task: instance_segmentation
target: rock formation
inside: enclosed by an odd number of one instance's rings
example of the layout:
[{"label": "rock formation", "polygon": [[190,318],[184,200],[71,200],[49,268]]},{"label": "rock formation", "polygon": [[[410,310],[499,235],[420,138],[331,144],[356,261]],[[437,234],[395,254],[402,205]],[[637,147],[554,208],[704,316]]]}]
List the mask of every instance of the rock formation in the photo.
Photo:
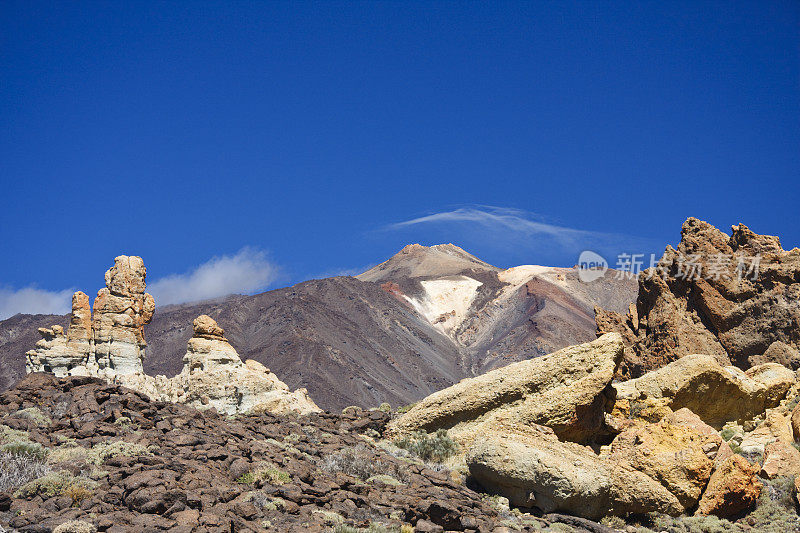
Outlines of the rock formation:
[{"label": "rock formation", "polygon": [[96,368],[97,374],[111,376],[143,372],[142,361],[145,356],[146,343],[144,339],[143,326],[151,321],[155,308],[153,297],[145,292],[146,269],[141,258],[136,256],[120,256],[115,259],[115,265],[105,273],[106,288],[99,290],[94,302],[92,320],[92,326]]},{"label": "rock formation", "polygon": [[636,377],[688,354],[699,353],[713,356],[724,366],[731,363],[742,369],[767,361],[779,362],[796,370],[800,365],[800,276],[800,249],[783,250],[777,237],[756,234],[742,224],[733,227],[731,236],[700,220],[690,217],[683,225],[677,250],[668,245],[657,267],[640,272],[638,300],[626,316],[599,308],[595,309],[598,334],[614,331],[622,334],[626,344],[626,353],[618,374],[624,378]]},{"label": "rock formation", "polygon": [[193,336],[188,342],[183,371],[172,379],[161,376],[152,377],[144,374],[122,375],[115,378],[117,382],[148,394],[151,398],[166,401],[184,403],[200,409],[212,407],[224,414],[264,412],[283,413],[293,412],[303,414],[320,411],[305,389],[299,389],[293,392],[268,369],[256,361],[250,360],[243,362],[224,336],[224,331],[210,316],[202,315],[193,321]]},{"label": "rock formation", "polygon": [[39,329],[43,339],[37,343],[36,349],[26,353],[26,369],[28,373],[38,371],[53,372],[56,376],[79,375],[115,376],[143,372],[142,363],[145,353],[144,325],[150,322],[155,309],[153,297],[145,292],[146,269],[140,256],[121,256],[115,257],[115,265],[104,274],[106,287],[98,291],[92,312],[87,294],[79,291],[73,295],[70,323],[66,335],[60,326]]},{"label": "rock formation", "polygon": [[719,428],[729,421],[744,422],[762,413],[768,408],[777,406],[795,381],[795,373],[775,363],[769,363],[752,368],[746,372],[732,366],[722,367],[712,356],[695,354],[689,355],[636,379],[614,384],[617,404],[654,401],[675,410],[685,407],[697,414],[706,424]]},{"label": "rock formation", "polygon": [[156,400],[186,403],[199,408],[216,408],[219,412],[230,414],[247,412],[306,413],[320,411],[305,389],[291,390],[264,366],[255,361],[243,362],[225,337],[223,329],[209,316],[203,314],[194,320],[194,333],[188,344],[182,372],[171,379],[164,376],[150,376],[144,373],[142,363],[145,353],[144,325],[151,321],[155,308],[153,297],[145,292],[146,271],[141,257],[120,255],[105,275],[106,287],[99,291],[91,311],[87,294],[76,292],[73,297],[70,323],[66,334],[61,326],[39,329],[43,337],[26,356],[26,372],[51,372],[60,377],[74,375],[101,377],[147,394]]},{"label": "rock formation", "polygon": [[551,427],[559,438],[580,442],[602,437],[606,431],[604,427],[604,410],[612,378],[622,355],[622,340],[618,334],[609,334],[589,343],[567,348],[542,357],[511,364],[478,377],[466,379],[453,386],[433,394],[422,400],[390,426],[397,432],[420,430],[450,429],[452,435],[463,444],[468,445],[477,435],[484,436],[487,428],[498,422],[509,424],[539,424]]},{"label": "rock formation", "polygon": [[732,460],[735,451],[753,456],[768,450],[765,475],[784,470],[791,473],[799,456],[794,448],[790,415],[799,393],[795,372],[775,363],[760,364],[745,372],[734,366],[723,366],[711,355],[689,355],[636,379],[620,383],[611,383],[624,349],[620,335],[607,334],[590,343],[568,348],[534,360],[515,363],[434,393],[388,425],[389,435],[445,429],[460,445],[469,474],[484,488],[507,497],[512,504],[524,508],[538,508],[542,513],[564,512],[595,520],[603,516],[654,512],[675,515],[690,512],[700,505],[702,512],[727,516],[751,507],[762,488],[755,478],[760,470],[741,457]]},{"label": "rock formation", "polygon": [[55,325],[49,328],[39,328],[39,332],[43,338],[36,343],[36,348],[26,353],[26,372],[41,371],[51,372],[58,376],[75,375],[85,375],[89,373],[88,367],[94,364],[93,357],[93,335],[89,297],[84,293],[79,291],[73,294],[72,301],[72,312],[70,322],[66,334],[61,326]]},{"label": "rock formation", "polygon": [[652,511],[679,514],[683,509],[677,498],[654,479],[621,463],[600,458],[588,448],[576,444],[560,442],[552,432],[540,427],[509,426],[505,430],[487,434],[468,451],[467,461],[471,475],[485,488],[504,495],[512,504],[525,508],[536,507],[545,512],[561,511],[592,519],[598,519],[608,514],[646,513]]},{"label": "rock formation", "polygon": [[733,455],[724,460],[716,469],[712,475],[698,506],[697,513],[701,515],[713,514],[722,517],[734,516],[753,507],[761,493],[763,485],[757,478],[758,466],[752,464],[742,457],[737,455]]}]

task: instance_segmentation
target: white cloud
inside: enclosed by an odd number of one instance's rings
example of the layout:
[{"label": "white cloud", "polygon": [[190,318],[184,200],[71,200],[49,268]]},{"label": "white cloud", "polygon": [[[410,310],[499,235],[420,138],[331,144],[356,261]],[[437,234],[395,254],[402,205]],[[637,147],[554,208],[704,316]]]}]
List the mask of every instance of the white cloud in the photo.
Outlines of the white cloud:
[{"label": "white cloud", "polygon": [[70,289],[59,291],[50,291],[36,288],[31,286],[19,289],[0,288],[0,320],[8,318],[18,313],[33,314],[53,314],[62,315],[71,311],[71,297],[74,291]]},{"label": "white cloud", "polygon": [[553,238],[565,245],[573,244],[584,239],[610,235],[597,232],[588,231],[550,224],[534,220],[537,215],[518,209],[490,206],[481,206],[477,207],[464,207],[449,211],[441,212],[389,225],[389,229],[400,229],[414,225],[432,223],[472,223],[482,226],[487,229],[509,231],[530,236],[539,235]]},{"label": "white cloud", "polygon": [[148,285],[148,292],[154,296],[157,305],[175,304],[209,299],[234,294],[250,294],[264,289],[278,278],[278,267],[269,260],[265,252],[247,246],[234,255],[216,256],[191,271],[181,274],[174,274],[159,279]]}]

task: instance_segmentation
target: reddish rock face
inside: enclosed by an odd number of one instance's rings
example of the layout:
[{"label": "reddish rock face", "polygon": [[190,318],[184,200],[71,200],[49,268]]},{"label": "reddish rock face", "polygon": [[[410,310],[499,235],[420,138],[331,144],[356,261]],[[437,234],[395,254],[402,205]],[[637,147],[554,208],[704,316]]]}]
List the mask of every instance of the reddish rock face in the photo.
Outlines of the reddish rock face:
[{"label": "reddish rock face", "polygon": [[800,366],[800,257],[800,249],[783,250],[777,237],[756,234],[741,224],[733,227],[730,236],[701,220],[690,218],[683,224],[680,243],[676,249],[668,246],[656,269],[645,270],[639,277],[639,292],[635,311],[631,310],[626,316],[599,308],[595,309],[598,334],[616,331],[622,334],[626,343],[626,354],[619,373],[622,378],[636,377],[688,354],[699,353],[713,355],[722,365],[731,363],[743,369],[765,362],[778,362],[796,369]]},{"label": "reddish rock face", "polygon": [[734,455],[719,464],[710,479],[707,487],[698,505],[697,513],[704,515],[712,514],[722,518],[735,516],[752,508],[760,495],[763,485],[757,478],[759,467],[751,464],[745,459],[738,455]]}]

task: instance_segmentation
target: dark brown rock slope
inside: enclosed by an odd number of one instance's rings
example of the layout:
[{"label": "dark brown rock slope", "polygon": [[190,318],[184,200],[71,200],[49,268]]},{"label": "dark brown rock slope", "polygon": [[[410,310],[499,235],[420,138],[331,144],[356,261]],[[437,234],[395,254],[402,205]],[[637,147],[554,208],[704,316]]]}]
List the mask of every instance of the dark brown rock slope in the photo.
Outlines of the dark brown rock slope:
[{"label": "dark brown rock slope", "polygon": [[649,269],[640,274],[638,299],[635,306],[625,315],[600,308],[596,309],[598,334],[614,331],[622,333],[626,341],[626,356],[621,368],[621,377],[637,377],[649,370],[660,367],[687,354],[700,353],[713,355],[723,364],[733,364],[744,369],[763,362],[774,361],[796,369],[800,366],[800,265],[800,249],[783,250],[777,237],[756,234],[742,224],[732,227],[732,234],[728,235],[709,224],[690,217],[683,225],[678,249],[668,246],[656,269]]},{"label": "dark brown rock slope", "polygon": [[[255,531],[306,532],[331,531],[336,521],[363,527],[373,524],[398,527],[403,523],[416,526],[418,531],[495,531],[502,519],[490,501],[444,473],[391,456],[358,433],[381,431],[390,415],[378,412],[345,415],[318,414],[301,417],[281,417],[267,414],[224,419],[212,411],[201,412],[178,404],[152,402],[138,393],[91,378],[79,377],[57,379],[45,374],[30,374],[14,388],[0,394],[0,425],[27,433],[25,437],[49,450],[50,480],[26,486],[4,478],[5,492],[0,492],[0,525],[22,532],[49,532],[68,521],[81,521],[109,533],[136,531],[208,532]],[[537,531],[548,523],[530,517],[527,524],[517,523],[518,530]],[[34,408],[44,417],[21,416],[19,410]],[[390,478],[364,478],[375,470]]]}]

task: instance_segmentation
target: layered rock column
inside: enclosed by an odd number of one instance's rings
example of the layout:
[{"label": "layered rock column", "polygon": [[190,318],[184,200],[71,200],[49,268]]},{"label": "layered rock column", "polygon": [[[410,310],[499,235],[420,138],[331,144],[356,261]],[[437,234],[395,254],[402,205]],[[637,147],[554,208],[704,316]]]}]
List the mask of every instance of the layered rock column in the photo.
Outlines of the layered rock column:
[{"label": "layered rock column", "polygon": [[143,372],[142,362],[145,356],[146,345],[143,328],[152,318],[155,308],[154,298],[145,292],[146,269],[140,256],[116,256],[114,266],[105,273],[106,288],[100,290],[95,300],[92,327],[94,347],[94,361],[90,363],[90,370],[99,375],[123,375]]},{"label": "layered rock column", "polygon": [[60,377],[68,375],[88,375],[93,352],[91,313],[88,296],[81,291],[74,293],[72,300],[72,312],[70,324],[66,333],[61,326],[55,325],[50,328],[39,328],[39,332],[43,338],[36,343],[36,348],[26,353],[26,372],[42,371],[51,372]]}]

